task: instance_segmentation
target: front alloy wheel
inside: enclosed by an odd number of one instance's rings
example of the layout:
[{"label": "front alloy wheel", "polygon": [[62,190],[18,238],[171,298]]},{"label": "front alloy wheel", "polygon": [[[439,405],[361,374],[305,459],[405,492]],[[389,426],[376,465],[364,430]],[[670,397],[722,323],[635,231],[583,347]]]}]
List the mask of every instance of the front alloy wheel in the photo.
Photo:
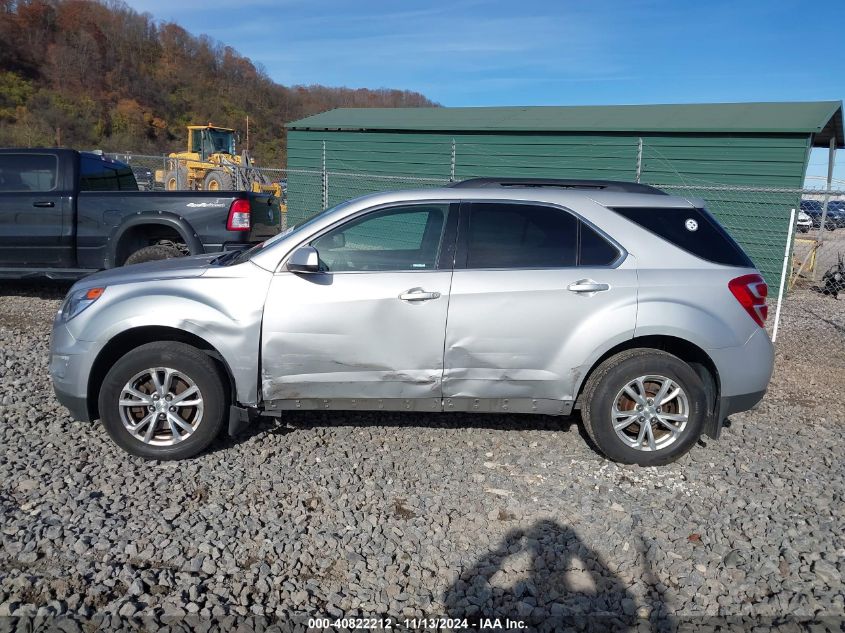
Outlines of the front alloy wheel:
[{"label": "front alloy wheel", "polygon": [[153,446],[172,446],[190,437],[202,422],[204,406],[202,394],[194,381],[188,376],[172,368],[156,367],[137,372],[124,386],[119,403],[121,421],[128,432],[138,440]]},{"label": "front alloy wheel", "polygon": [[167,460],[182,459],[198,454],[207,447],[222,430],[228,408],[228,381],[224,381],[224,372],[205,351],[180,342],[162,341],[143,345],[129,351],[114,364],[103,380],[98,400],[100,416],[105,428],[114,441],[129,453],[149,459]]}]

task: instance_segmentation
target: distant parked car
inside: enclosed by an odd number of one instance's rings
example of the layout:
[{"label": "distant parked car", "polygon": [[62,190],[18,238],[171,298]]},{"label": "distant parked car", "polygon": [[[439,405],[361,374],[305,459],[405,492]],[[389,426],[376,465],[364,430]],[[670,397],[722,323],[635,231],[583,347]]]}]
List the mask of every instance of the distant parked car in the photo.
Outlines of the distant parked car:
[{"label": "distant parked car", "polygon": [[[821,225],[821,219],[823,212],[823,206],[821,201],[817,200],[801,200],[800,210],[811,218],[813,228],[819,228]],[[837,226],[837,221],[830,213],[830,204],[828,210],[828,215],[825,222],[825,228],[830,231],[834,231]]]},{"label": "distant parked car", "polygon": [[828,217],[831,218],[836,228],[845,228],[845,200],[830,200],[828,203]]},{"label": "distant parked car", "polygon": [[813,225],[812,218],[808,214],[803,211],[799,211],[798,216],[796,221],[796,225],[797,231],[801,233],[805,233],[809,232]]}]

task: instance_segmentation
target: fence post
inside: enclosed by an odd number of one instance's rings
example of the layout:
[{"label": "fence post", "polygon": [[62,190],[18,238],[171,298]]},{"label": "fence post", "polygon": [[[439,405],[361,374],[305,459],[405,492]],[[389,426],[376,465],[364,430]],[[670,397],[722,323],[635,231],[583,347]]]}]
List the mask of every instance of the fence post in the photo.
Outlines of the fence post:
[{"label": "fence post", "polygon": [[450,183],[455,181],[456,155],[456,145],[454,137],[451,141],[451,148],[450,171]]},{"label": "fence post", "polygon": [[790,256],[790,248],[792,235],[795,230],[795,221],[796,209],[791,209],[787,238],[784,256],[780,284],[778,294],[772,340],[773,344],[776,340],[778,331],[780,315],[786,277],[788,263]]},{"label": "fence post", "polygon": [[322,174],[322,206],[323,210],[328,209],[328,178],[326,164],[326,144],[324,140],[322,143],[322,164],[321,168]]},{"label": "fence post", "polygon": [[642,162],[643,142],[642,137],[638,137],[638,145],[636,163],[636,182],[639,183],[641,179],[642,167]]},{"label": "fence post", "polygon": [[[831,194],[833,174],[835,158],[836,141],[835,137],[831,137],[828,161],[828,170],[826,184],[826,188],[820,223],[819,232],[817,240],[819,248],[822,245],[826,222],[829,202]],[[814,282],[816,279],[816,269],[814,265],[811,278]]]}]

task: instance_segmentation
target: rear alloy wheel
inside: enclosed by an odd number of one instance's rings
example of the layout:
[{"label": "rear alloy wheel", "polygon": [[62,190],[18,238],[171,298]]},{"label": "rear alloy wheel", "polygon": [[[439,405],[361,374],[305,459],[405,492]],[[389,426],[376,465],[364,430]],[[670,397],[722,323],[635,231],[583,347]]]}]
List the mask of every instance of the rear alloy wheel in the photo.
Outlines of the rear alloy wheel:
[{"label": "rear alloy wheel", "polygon": [[225,391],[219,372],[213,361],[203,352],[183,343],[159,342],[141,346],[123,356],[111,369],[104,380],[99,399],[99,408],[104,426],[115,442],[131,454],[151,459],[167,460],[191,457],[202,451],[219,433],[223,426],[226,408]]},{"label": "rear alloy wheel", "polygon": [[617,395],[612,406],[613,427],[617,435],[627,446],[643,451],[658,451],[671,445],[681,436],[689,420],[689,401],[686,394],[680,386],[671,379],[664,376],[646,375],[635,378],[623,387]]},{"label": "rear alloy wheel", "polygon": [[702,380],[689,365],[674,355],[655,349],[635,349],[622,352],[604,361],[591,375],[582,395],[582,416],[587,432],[602,452],[609,458],[619,462],[649,466],[661,465],[674,461],[690,450],[702,433],[707,410],[707,398]]}]

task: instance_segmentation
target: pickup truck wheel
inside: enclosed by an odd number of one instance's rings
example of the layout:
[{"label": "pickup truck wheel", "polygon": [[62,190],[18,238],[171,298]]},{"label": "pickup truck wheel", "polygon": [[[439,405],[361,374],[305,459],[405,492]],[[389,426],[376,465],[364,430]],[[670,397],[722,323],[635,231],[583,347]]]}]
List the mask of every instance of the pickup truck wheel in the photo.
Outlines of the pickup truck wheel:
[{"label": "pickup truck wheel", "polygon": [[223,429],[227,406],[223,381],[214,363],[206,354],[187,344],[166,341],[146,344],[131,351],[118,360],[105,377],[99,395],[99,410],[104,427],[114,441],[127,452],[148,459],[173,460],[191,457],[203,451]]},{"label": "pickup truck wheel", "polygon": [[700,378],[690,366],[676,356],[659,350],[641,348],[624,351],[606,360],[591,375],[582,395],[582,417],[588,434],[598,447],[608,458],[621,463],[655,466],[673,462],[691,449],[702,433],[707,410],[706,391]]},{"label": "pickup truck wheel", "polygon": [[178,257],[182,257],[182,253],[176,248],[171,246],[157,244],[142,248],[129,255],[123,265],[128,265]]}]

